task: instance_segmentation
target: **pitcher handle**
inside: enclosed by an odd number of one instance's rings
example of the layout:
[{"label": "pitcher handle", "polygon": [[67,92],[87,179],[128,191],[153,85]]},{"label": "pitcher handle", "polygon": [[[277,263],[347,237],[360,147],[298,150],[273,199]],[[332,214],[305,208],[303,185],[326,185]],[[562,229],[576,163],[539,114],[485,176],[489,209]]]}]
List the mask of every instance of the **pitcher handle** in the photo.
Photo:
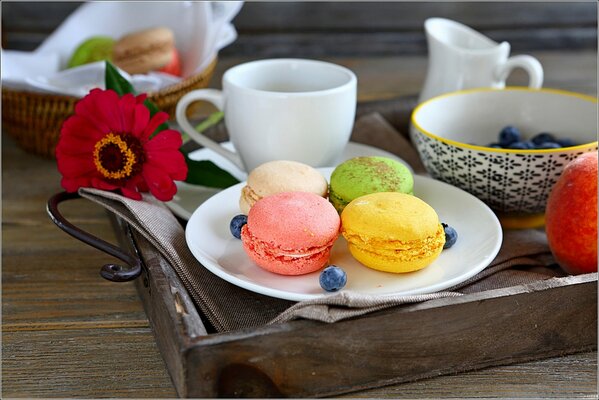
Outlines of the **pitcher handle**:
[{"label": "pitcher handle", "polygon": [[65,201],[80,198],[80,195],[76,193],[60,192],[51,197],[48,201],[46,210],[52,221],[61,229],[75,238],[89,245],[121,260],[130,267],[126,267],[116,264],[107,264],[103,266],[100,271],[100,275],[106,279],[115,282],[123,282],[130,281],[138,277],[142,271],[142,261],[137,257],[132,256],[121,249],[77,227],[68,221],[58,210],[58,205]]},{"label": "pitcher handle", "polygon": [[495,72],[496,79],[501,82],[505,82],[505,81],[513,69],[517,68],[521,68],[525,70],[529,77],[529,88],[538,89],[542,87],[544,77],[542,65],[536,58],[528,55],[519,55],[511,57],[503,64],[498,66]]}]

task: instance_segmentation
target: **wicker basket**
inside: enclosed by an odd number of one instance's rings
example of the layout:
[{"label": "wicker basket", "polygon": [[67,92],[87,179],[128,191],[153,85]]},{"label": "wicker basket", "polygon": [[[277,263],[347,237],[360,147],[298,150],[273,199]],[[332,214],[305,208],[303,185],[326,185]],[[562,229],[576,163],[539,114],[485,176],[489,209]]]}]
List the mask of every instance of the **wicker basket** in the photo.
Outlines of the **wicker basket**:
[{"label": "wicker basket", "polygon": [[[80,99],[70,96],[29,92],[2,88],[2,127],[8,134],[14,138],[20,147],[29,152],[47,157],[54,157],[55,148],[63,121],[73,113],[75,103]],[[214,72],[217,62],[216,57],[205,70],[178,83],[157,92],[148,93],[148,98],[154,102],[161,110],[167,112],[173,119],[178,100],[189,91],[206,87]]]}]

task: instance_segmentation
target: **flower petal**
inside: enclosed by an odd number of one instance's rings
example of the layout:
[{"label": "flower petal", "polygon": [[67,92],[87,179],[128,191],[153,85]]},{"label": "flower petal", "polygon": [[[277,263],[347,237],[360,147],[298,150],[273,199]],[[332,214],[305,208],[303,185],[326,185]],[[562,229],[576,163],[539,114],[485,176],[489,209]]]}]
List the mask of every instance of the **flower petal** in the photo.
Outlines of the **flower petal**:
[{"label": "flower petal", "polygon": [[60,138],[74,136],[96,142],[106,135],[109,131],[103,131],[93,124],[93,122],[86,118],[79,115],[73,115],[65,120],[61,128]]},{"label": "flower petal", "polygon": [[138,95],[135,98],[137,104],[143,104],[147,97],[147,95],[146,93],[142,93]]},{"label": "flower petal", "polygon": [[75,157],[67,155],[63,155],[57,152],[57,165],[59,172],[64,176],[62,177],[72,178],[85,175],[94,174],[96,170],[93,160],[89,157]]},{"label": "flower petal", "polygon": [[174,182],[168,174],[164,171],[151,165],[146,163],[142,173],[151,193],[159,200],[164,201],[171,201],[177,190],[177,188]]},{"label": "flower petal", "polygon": [[142,195],[138,191],[130,189],[126,187],[121,187],[120,189],[123,195],[126,197],[136,200],[140,200],[142,199]]},{"label": "flower petal", "polygon": [[137,104],[135,107],[135,111],[133,127],[131,133],[135,136],[141,139],[143,137],[143,133],[150,119],[150,112],[147,107],[142,104]]},{"label": "flower petal", "polygon": [[64,177],[61,180],[61,186],[68,192],[76,192],[81,187],[91,187],[91,179],[86,176],[82,177],[76,177],[72,178]]},{"label": "flower petal", "polygon": [[97,111],[108,124],[112,132],[118,133],[123,132],[123,121],[122,112],[120,108],[120,103],[118,94],[113,90],[106,90],[99,96],[97,96],[96,101]]},{"label": "flower petal", "polygon": [[115,185],[108,182],[102,179],[95,177],[91,179],[91,183],[93,187],[104,190],[115,190],[120,188],[120,186]]},{"label": "flower petal", "polygon": [[161,111],[154,114],[154,115],[146,126],[142,136],[142,140],[145,140],[149,139],[153,132],[162,124],[167,121],[169,117],[167,113]]},{"label": "flower petal", "polygon": [[135,98],[132,94],[128,93],[123,96],[120,100],[120,105],[122,113],[123,121],[123,132],[133,132],[134,119],[136,102]]},{"label": "flower petal", "polygon": [[98,111],[99,108],[97,104],[98,98],[102,96],[103,91],[99,89],[92,89],[89,94],[75,104],[75,113],[90,121],[92,125],[102,132],[106,132],[110,131],[110,126],[109,124]]},{"label": "flower petal", "polygon": [[188,172],[188,168],[183,155],[179,150],[172,150],[168,151],[154,152],[146,151],[146,163],[163,170],[174,180],[185,180]]},{"label": "flower petal", "polygon": [[95,142],[75,136],[63,136],[59,141],[56,147],[56,154],[69,155],[79,156],[88,155],[90,158],[92,155],[94,150]]},{"label": "flower petal", "polygon": [[182,137],[179,131],[168,129],[160,132],[145,144],[144,148],[149,151],[160,151],[166,149],[177,150],[181,147],[182,143]]}]

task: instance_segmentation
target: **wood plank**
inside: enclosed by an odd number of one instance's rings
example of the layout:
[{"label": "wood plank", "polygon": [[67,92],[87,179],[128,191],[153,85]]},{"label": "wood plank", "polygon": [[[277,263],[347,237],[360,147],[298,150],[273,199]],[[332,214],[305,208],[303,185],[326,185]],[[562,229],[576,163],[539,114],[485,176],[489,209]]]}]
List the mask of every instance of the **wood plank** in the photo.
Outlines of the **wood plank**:
[{"label": "wood plank", "polygon": [[152,336],[149,328],[126,328],[116,329],[94,328],[93,329],[59,330],[47,330],[3,332],[2,342],[2,398],[24,397],[29,398],[43,397],[84,398],[112,397],[157,398],[172,398],[176,396],[164,364],[158,354],[155,342],[147,339]]},{"label": "wood plank", "polygon": [[[220,53],[225,56],[281,57],[285,56],[316,57],[325,55],[350,56],[379,55],[426,54],[423,26],[425,19],[432,16],[439,16],[460,21],[496,40],[509,40],[515,51],[559,49],[596,49],[597,29],[597,6],[595,2],[481,2],[458,2],[424,3],[402,2],[246,2],[234,22],[239,35],[237,40]],[[9,2],[3,6],[4,48],[33,50],[81,3],[31,3]]]},{"label": "wood plank", "polygon": [[[583,353],[564,357],[547,359],[538,361],[484,369],[476,371],[444,376],[374,389],[338,396],[346,398],[402,398],[411,399],[452,398],[456,399],[473,398],[531,398],[544,399],[555,398],[559,399],[588,398],[596,398],[597,392],[597,353]],[[563,379],[567,375],[572,375],[567,379]],[[514,377],[518,377],[516,382]]]},{"label": "wood plank", "polygon": [[[595,26],[597,19],[597,6],[594,1],[580,2],[497,2],[492,3],[468,2],[444,2],[424,3],[402,2],[292,2],[246,2],[238,15],[234,20],[235,25],[241,33],[253,31],[275,31],[279,32],[300,31],[387,31],[391,30],[400,31],[420,30],[424,20],[432,15],[458,19],[463,23],[482,30],[495,29],[502,27],[529,31],[531,27],[537,28],[546,27]],[[4,2],[3,7],[3,24],[7,30],[29,30],[49,32],[57,26],[83,2]]]},{"label": "wood plank", "polygon": [[[220,51],[220,56],[241,56],[265,58],[274,57],[323,57],[328,56],[351,57],[412,55],[422,55],[427,53],[427,45],[423,29],[410,32],[383,31],[379,32],[328,32],[324,34],[320,32],[281,32],[273,36],[273,32],[241,32],[235,42]],[[484,31],[485,35],[498,42],[509,41],[513,52],[522,52],[556,50],[566,49],[571,50],[590,50],[596,47],[597,35],[596,27],[569,27],[561,28],[537,29],[526,34],[521,31],[507,30],[494,30]]]},{"label": "wood plank", "polygon": [[234,21],[241,32],[250,31],[302,32],[311,31],[329,32],[334,31],[401,31],[420,30],[425,19],[431,16],[436,16],[456,19],[463,23],[481,30],[495,29],[502,26],[523,30],[530,34],[530,27],[538,28],[546,26],[596,26],[597,6],[594,2],[491,2],[430,2],[426,3],[400,2],[247,2]]}]

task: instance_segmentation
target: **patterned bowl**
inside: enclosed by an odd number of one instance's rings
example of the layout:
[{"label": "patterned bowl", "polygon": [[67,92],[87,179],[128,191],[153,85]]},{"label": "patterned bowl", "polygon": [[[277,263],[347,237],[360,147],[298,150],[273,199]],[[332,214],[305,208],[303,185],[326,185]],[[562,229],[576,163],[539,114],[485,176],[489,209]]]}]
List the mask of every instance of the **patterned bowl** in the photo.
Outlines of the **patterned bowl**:
[{"label": "patterned bowl", "polygon": [[[544,212],[547,198],[551,189],[567,163],[585,152],[597,151],[597,98],[560,90],[511,87],[504,89],[478,89],[453,92],[433,98],[419,105],[412,114],[410,132],[411,138],[429,174],[436,179],[446,182],[468,191],[482,200],[500,215],[529,217]],[[510,125],[518,128],[526,140],[541,132],[550,132],[559,138],[569,138],[578,144],[571,147],[529,150],[493,148],[487,145],[498,141],[498,135],[502,128]]]}]

